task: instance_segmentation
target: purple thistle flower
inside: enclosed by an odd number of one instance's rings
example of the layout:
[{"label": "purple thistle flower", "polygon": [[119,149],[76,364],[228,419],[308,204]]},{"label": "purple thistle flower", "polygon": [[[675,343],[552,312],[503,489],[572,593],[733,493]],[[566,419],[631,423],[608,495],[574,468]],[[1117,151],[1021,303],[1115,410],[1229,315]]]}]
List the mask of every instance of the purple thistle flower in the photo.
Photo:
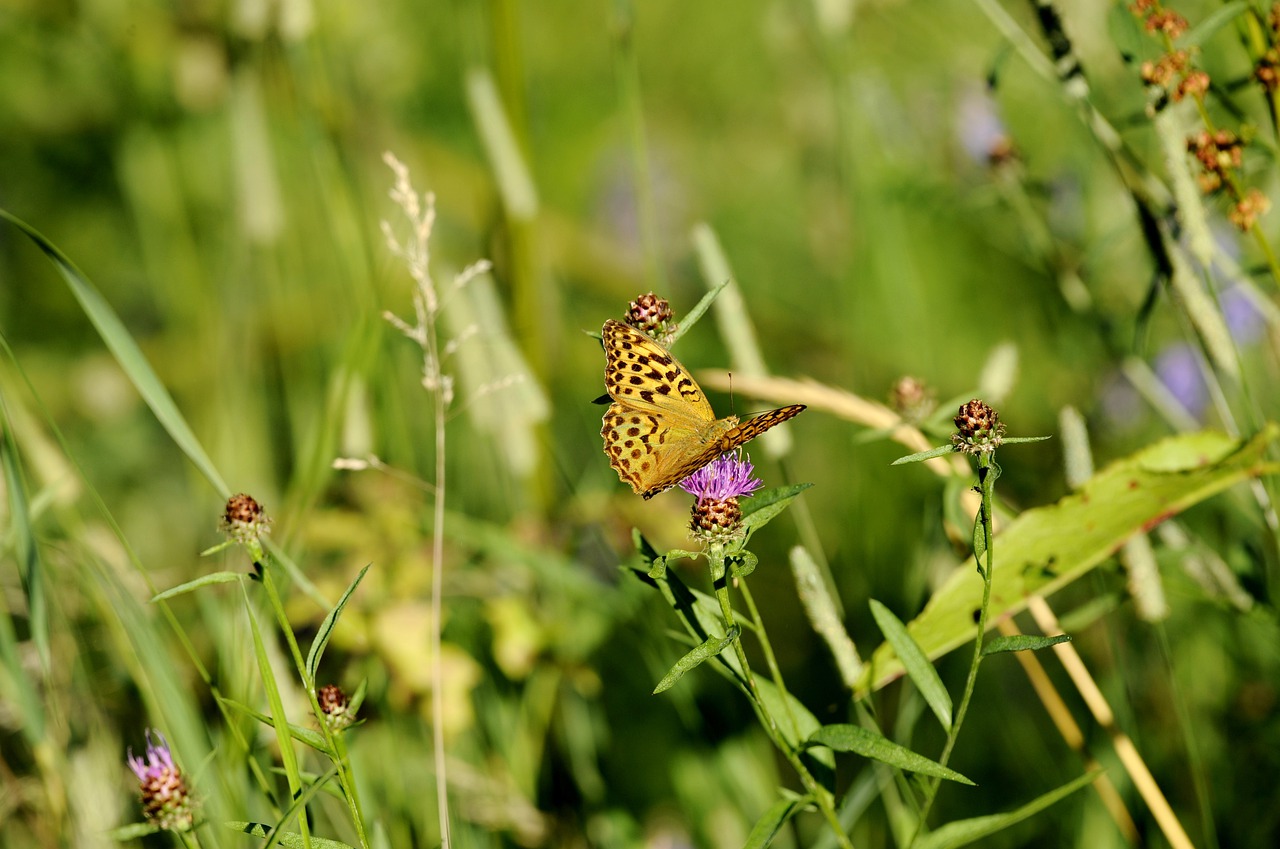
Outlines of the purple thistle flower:
[{"label": "purple thistle flower", "polygon": [[681,481],[680,487],[697,498],[699,502],[710,500],[724,501],[730,498],[749,495],[762,485],[762,481],[753,477],[753,464],[732,454],[725,454]]},{"label": "purple thistle flower", "polygon": [[163,735],[158,731],[154,731],[158,744],[152,739],[153,729],[146,731],[147,745],[145,758],[133,755],[132,748],[128,750],[127,763],[139,781],[139,789],[143,811],[147,820],[166,830],[187,831],[193,827],[195,802],[191,796],[182,773],[174,762],[171,751]]},{"label": "purple thistle flower", "polygon": [[158,731],[153,732],[160,741],[158,745],[153,742],[152,737],[153,730],[149,728],[146,732],[147,743],[146,760],[133,756],[131,746],[128,751],[128,765],[135,774],[140,782],[145,783],[167,772],[175,772],[175,767],[169,747],[162,733]]}]

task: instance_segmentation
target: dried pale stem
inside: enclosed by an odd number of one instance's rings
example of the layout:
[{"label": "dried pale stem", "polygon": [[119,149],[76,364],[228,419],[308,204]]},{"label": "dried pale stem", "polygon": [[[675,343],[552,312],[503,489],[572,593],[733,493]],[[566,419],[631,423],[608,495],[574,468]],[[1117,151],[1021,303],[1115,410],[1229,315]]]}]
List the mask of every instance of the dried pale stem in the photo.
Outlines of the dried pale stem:
[{"label": "dried pale stem", "polygon": [[[1072,644],[1068,642],[1055,645],[1053,649],[1096,720],[1110,735],[1116,753],[1171,846],[1175,849],[1194,849],[1192,843],[1129,736],[1116,727],[1113,713],[1107,701]],[[1043,633],[1056,636],[1062,631],[1052,610],[1042,598],[1032,597],[1029,602],[1029,609]]]},{"label": "dried pale stem", "polygon": [[[1084,757],[1086,769],[1090,771],[1100,769],[1098,762],[1088,751],[1083,733],[1071,714],[1070,710],[1040,662],[1035,652],[1022,651],[1013,653],[1020,664],[1051,719],[1065,742]],[[1119,793],[1105,772],[1100,772],[1092,785],[1117,826],[1128,845],[1137,845],[1139,838],[1137,828]],[[1018,635],[1022,632],[1011,619],[1002,621],[998,626],[1002,634],[1008,636]]]}]

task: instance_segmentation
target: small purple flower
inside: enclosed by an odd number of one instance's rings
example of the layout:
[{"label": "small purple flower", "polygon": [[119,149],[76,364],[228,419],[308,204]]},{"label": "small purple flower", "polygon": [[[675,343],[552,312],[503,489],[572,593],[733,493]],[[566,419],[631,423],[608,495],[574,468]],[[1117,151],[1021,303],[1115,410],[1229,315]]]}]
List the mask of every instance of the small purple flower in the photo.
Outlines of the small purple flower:
[{"label": "small purple flower", "polygon": [[152,738],[153,730],[149,728],[146,732],[147,743],[146,760],[133,756],[131,746],[128,751],[128,764],[140,782],[145,783],[167,772],[176,771],[170,750],[162,733],[154,730],[155,737],[159,739],[159,745],[155,744]]},{"label": "small purple flower", "polygon": [[182,773],[175,763],[165,737],[158,731],[154,731],[158,744],[152,738],[153,731],[149,728],[146,733],[147,745],[145,758],[134,756],[131,747],[128,751],[127,763],[139,781],[139,788],[144,816],[162,830],[186,831],[193,827],[195,803],[191,796]]},{"label": "small purple flower", "polygon": [[680,482],[680,487],[697,498],[699,502],[710,500],[724,501],[730,498],[749,495],[762,485],[762,481],[753,477],[753,466],[749,461],[741,459],[731,454],[725,454]]}]

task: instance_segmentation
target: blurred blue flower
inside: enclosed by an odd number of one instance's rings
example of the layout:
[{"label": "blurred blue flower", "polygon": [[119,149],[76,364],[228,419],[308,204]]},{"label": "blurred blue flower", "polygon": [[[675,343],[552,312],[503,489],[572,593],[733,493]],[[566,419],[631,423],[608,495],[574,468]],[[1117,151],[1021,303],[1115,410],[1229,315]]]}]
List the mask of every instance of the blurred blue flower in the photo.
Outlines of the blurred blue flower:
[{"label": "blurred blue flower", "polygon": [[1261,337],[1264,331],[1264,319],[1261,313],[1239,286],[1232,286],[1224,291],[1221,296],[1221,306],[1226,323],[1233,339],[1240,345],[1246,345],[1255,341]]},{"label": "blurred blue flower", "polygon": [[997,104],[985,88],[970,85],[959,98],[956,109],[957,132],[961,146],[972,160],[985,165],[991,162],[993,152],[1001,149],[1008,144],[1008,132],[999,114]]},{"label": "blurred blue flower", "polygon": [[1175,343],[1165,348],[1157,357],[1154,364],[1154,370],[1161,381],[1189,413],[1197,418],[1201,417],[1208,402],[1208,389],[1202,373],[1199,359],[1194,349],[1186,343]]}]

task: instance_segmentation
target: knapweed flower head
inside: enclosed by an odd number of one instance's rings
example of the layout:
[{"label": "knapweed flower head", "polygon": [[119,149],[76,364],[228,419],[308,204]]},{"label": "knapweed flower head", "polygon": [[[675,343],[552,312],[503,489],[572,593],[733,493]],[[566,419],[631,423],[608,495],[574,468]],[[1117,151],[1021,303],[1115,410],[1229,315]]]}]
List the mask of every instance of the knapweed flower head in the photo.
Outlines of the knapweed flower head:
[{"label": "knapweed flower head", "polygon": [[762,482],[753,476],[752,463],[733,454],[725,454],[680,482],[680,487],[697,498],[691,512],[690,531],[694,537],[709,542],[723,542],[743,536],[742,515],[738,498],[749,495],[761,486]]},{"label": "knapweed flower head", "polygon": [[961,406],[953,421],[958,431],[952,436],[952,443],[957,451],[975,455],[993,452],[1000,445],[1005,432],[1005,426],[1001,423],[995,410],[981,400],[974,399]]},{"label": "knapweed flower head", "polygon": [[174,762],[166,740],[160,732],[149,729],[146,733],[147,745],[145,758],[134,756],[131,748],[128,753],[127,763],[138,779],[144,815],[162,830],[187,831],[192,827],[194,820],[194,804],[181,771]]},{"label": "knapweed flower head", "polygon": [[351,725],[355,719],[355,715],[350,709],[350,699],[338,685],[328,684],[319,688],[316,693],[318,703],[329,728],[334,731],[340,731]]},{"label": "knapweed flower head", "polygon": [[261,505],[249,495],[241,493],[233,496],[227,501],[224,513],[220,523],[220,529],[236,542],[243,544],[255,543],[263,536],[269,532],[270,519],[265,513]]},{"label": "knapweed flower head", "polygon": [[630,303],[625,323],[639,330],[665,346],[670,344],[673,335],[677,328],[672,308],[667,300],[651,292],[640,296]]}]

